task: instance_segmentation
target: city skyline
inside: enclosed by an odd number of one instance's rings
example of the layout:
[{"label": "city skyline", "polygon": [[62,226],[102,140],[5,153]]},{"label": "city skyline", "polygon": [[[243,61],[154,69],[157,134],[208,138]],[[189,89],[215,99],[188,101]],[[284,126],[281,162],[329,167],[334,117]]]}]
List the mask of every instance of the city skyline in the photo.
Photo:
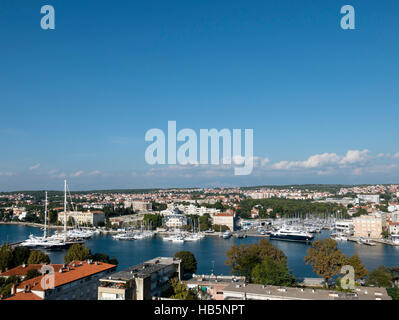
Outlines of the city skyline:
[{"label": "city skyline", "polygon": [[[222,187],[319,183],[324,184],[386,184],[399,182],[399,148],[395,146],[399,74],[397,59],[399,52],[395,31],[399,26],[395,13],[399,8],[399,4],[387,1],[377,2],[350,1],[356,11],[356,30],[342,30],[340,26],[342,0],[325,3],[278,1],[255,1],[250,4],[240,1],[206,1],[191,3],[153,1],[146,3],[124,2],[122,6],[97,3],[95,8],[90,3],[53,1],[56,18],[56,30],[43,31],[40,27],[40,0],[24,3],[6,2],[0,3],[0,39],[5,45],[0,52],[2,64],[1,88],[2,124],[0,132],[3,147],[0,162],[0,191],[62,189],[63,178],[67,178],[73,190],[84,190],[189,187]],[[148,144],[143,137],[151,127],[166,130],[168,121],[176,121],[178,129],[190,128],[197,132],[201,129],[250,128],[254,130],[254,170],[250,176],[235,176],[232,167],[209,165],[181,165],[149,166],[143,158]]]}]

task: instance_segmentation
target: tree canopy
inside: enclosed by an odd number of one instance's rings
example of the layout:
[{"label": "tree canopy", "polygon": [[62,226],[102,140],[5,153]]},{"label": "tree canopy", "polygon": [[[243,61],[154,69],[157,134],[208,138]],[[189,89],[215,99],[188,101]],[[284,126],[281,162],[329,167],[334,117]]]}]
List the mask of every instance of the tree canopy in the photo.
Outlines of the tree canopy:
[{"label": "tree canopy", "polygon": [[312,247],[307,250],[307,255],[304,259],[307,264],[312,266],[315,273],[320,276],[324,278],[327,283],[332,277],[339,274],[342,266],[346,263],[347,260],[345,256],[337,247],[337,242],[329,238],[325,238],[324,240],[317,240],[312,243]]},{"label": "tree canopy", "polygon": [[191,290],[184,284],[180,282],[177,278],[174,278],[170,280],[170,282],[174,292],[171,297],[172,299],[187,300],[198,300],[198,298],[196,294],[193,290]]},{"label": "tree canopy", "polygon": [[352,257],[347,258],[346,264],[350,265],[354,268],[355,274],[355,280],[361,280],[365,278],[368,274],[368,272],[367,270],[360,259],[358,255],[354,254],[356,255],[350,256]]},{"label": "tree canopy", "polygon": [[392,285],[392,275],[388,268],[384,266],[380,266],[372,271],[369,275],[367,281],[367,285],[371,286],[384,287],[391,287]]},{"label": "tree canopy", "polygon": [[64,258],[64,262],[68,264],[69,263],[75,260],[82,261],[86,260],[90,258],[91,254],[90,250],[84,245],[78,244],[73,244],[69,249],[66,254]]},{"label": "tree canopy", "polygon": [[228,259],[226,261],[226,265],[232,266],[232,274],[241,276],[245,276],[250,282],[252,278],[252,271],[255,267],[263,262],[267,258],[269,258],[275,262],[280,263],[278,264],[286,265],[287,259],[283,251],[280,250],[273,245],[269,241],[265,239],[261,239],[258,243],[237,246],[237,245],[232,246],[226,253]]},{"label": "tree canopy", "polygon": [[266,285],[285,286],[290,286],[294,284],[296,280],[292,274],[289,270],[286,264],[277,262],[268,257],[266,257],[261,263],[256,265],[252,270],[251,275],[253,283]]},{"label": "tree canopy", "polygon": [[182,265],[183,273],[195,273],[197,269],[197,261],[193,253],[189,251],[179,251],[174,254],[174,257],[182,260]]},{"label": "tree canopy", "polygon": [[50,259],[48,255],[45,253],[41,251],[33,250],[30,254],[27,263],[30,264],[39,264],[43,263],[46,264],[50,263]]}]

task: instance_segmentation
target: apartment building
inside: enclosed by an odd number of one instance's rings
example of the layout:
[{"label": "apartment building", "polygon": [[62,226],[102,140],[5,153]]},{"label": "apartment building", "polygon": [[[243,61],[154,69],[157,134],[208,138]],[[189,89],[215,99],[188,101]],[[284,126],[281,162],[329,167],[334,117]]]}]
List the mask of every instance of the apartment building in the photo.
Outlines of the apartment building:
[{"label": "apartment building", "polygon": [[228,227],[231,231],[234,231],[234,214],[232,213],[218,213],[212,216],[212,224],[217,225],[224,225]]},{"label": "apartment building", "polygon": [[357,197],[357,202],[359,203],[366,202],[375,203],[379,204],[380,202],[380,195],[376,194],[358,194]]},{"label": "apartment building", "polygon": [[372,215],[362,215],[359,217],[353,218],[354,234],[355,237],[370,238],[377,239],[381,239],[382,237],[383,225],[384,227],[385,223],[383,215],[377,214]]},{"label": "apartment building", "polygon": [[[67,211],[66,216],[67,222],[73,219],[74,223],[77,223],[81,225],[87,225],[96,226],[100,223],[104,223],[105,221],[105,216],[104,212],[100,211],[88,211],[84,212],[80,211]],[[64,213],[63,211],[58,213],[58,221],[63,224],[64,222]]]},{"label": "apartment building", "polygon": [[134,200],[133,202],[132,200],[132,207],[133,211],[137,212],[141,212],[152,211],[152,203],[148,201],[138,201]]},{"label": "apartment building", "polygon": [[24,281],[12,288],[11,296],[4,300],[97,300],[97,296],[99,279],[115,271],[117,266],[101,262],[94,262],[89,260],[87,261],[75,261],[67,265],[63,265],[59,268],[55,268],[50,272],[52,265],[47,265],[47,273],[41,275],[35,278]]},{"label": "apartment building", "polygon": [[181,260],[169,257],[158,257],[145,262],[122,271],[117,272],[110,275],[105,278],[100,278],[100,284],[98,288],[98,300],[150,300],[154,297],[160,297],[164,291],[170,288],[170,284],[169,280],[174,277],[181,279]]}]

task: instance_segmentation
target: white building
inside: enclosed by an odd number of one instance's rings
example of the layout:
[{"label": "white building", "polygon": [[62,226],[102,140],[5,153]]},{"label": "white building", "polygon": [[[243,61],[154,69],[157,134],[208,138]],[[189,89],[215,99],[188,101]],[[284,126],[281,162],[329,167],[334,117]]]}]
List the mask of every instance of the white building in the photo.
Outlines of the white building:
[{"label": "white building", "polygon": [[365,194],[359,194],[357,197],[357,201],[358,203],[365,202],[376,203],[380,203],[380,197],[379,195]]},{"label": "white building", "polygon": [[165,225],[169,228],[181,228],[186,225],[187,225],[187,220],[185,215],[167,215],[165,219]]},{"label": "white building", "polygon": [[349,235],[353,235],[354,231],[354,227],[353,220],[339,220],[335,222],[335,231],[338,233]]},{"label": "white building", "polygon": [[[67,211],[66,215],[67,223],[70,219],[73,219],[73,222],[82,225],[89,225],[96,226],[100,223],[104,223],[105,221],[105,216],[104,212],[100,211],[89,211],[85,212],[79,211]],[[63,224],[64,222],[64,213],[63,211],[58,213],[58,221]]]},{"label": "white building", "polygon": [[219,213],[212,216],[212,224],[217,225],[223,225],[227,226],[230,230],[230,231],[234,231],[234,214],[224,213]]}]

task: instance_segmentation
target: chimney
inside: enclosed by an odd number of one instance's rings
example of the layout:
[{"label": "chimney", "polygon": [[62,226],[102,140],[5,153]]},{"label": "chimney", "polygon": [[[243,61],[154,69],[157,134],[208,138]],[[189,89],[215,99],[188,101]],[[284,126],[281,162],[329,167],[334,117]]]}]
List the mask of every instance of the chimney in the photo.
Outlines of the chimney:
[{"label": "chimney", "polygon": [[15,284],[13,284],[11,288],[11,295],[15,295],[16,293],[16,289],[17,285]]}]

